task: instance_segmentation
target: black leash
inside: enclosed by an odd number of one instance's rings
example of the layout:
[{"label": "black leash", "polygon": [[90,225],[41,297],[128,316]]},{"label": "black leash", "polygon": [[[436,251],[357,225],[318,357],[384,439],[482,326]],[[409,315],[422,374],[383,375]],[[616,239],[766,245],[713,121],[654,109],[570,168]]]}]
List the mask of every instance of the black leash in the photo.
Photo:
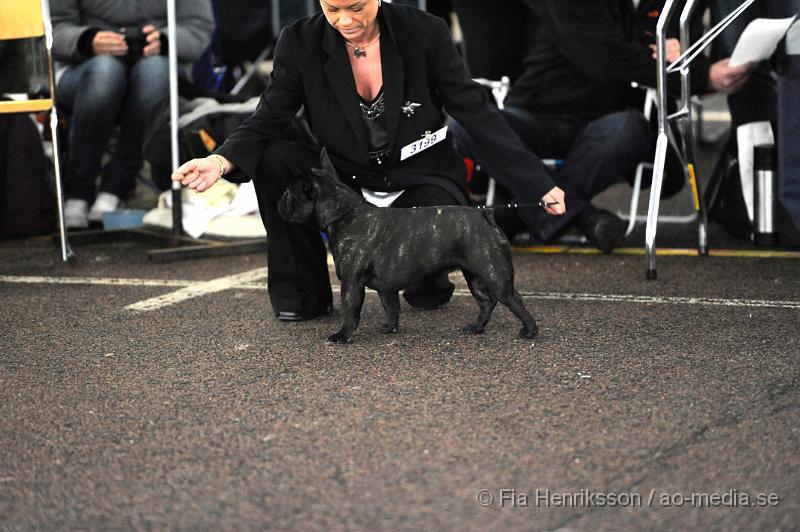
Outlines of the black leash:
[{"label": "black leash", "polygon": [[[540,201],[535,203],[510,203],[503,205],[493,205],[489,206],[483,205],[476,205],[475,208],[484,210],[489,209],[495,210],[496,209],[502,209],[506,208],[513,209],[536,206],[543,208],[545,208],[559,204],[559,202],[548,202]],[[414,209],[420,208],[422,207],[414,206],[410,208]]]},{"label": "black leash", "polygon": [[478,205],[477,208],[482,209],[498,209],[507,208],[514,209],[524,207],[528,207],[537,206],[543,208],[554,206],[559,204],[559,202],[548,202],[540,201],[535,203],[524,203],[520,204],[516,203],[510,203],[503,205],[494,205],[488,206],[482,205]]}]

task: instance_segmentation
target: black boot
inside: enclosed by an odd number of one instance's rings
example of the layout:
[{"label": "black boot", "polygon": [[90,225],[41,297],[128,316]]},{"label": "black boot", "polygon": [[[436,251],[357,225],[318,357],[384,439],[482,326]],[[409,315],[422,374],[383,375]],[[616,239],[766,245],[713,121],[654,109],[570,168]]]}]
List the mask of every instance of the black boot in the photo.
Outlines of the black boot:
[{"label": "black boot", "polygon": [[614,248],[621,243],[625,236],[626,224],[621,218],[606,210],[598,209],[590,205],[585,208],[577,217],[575,221],[576,226],[592,244],[606,254],[611,253]]}]

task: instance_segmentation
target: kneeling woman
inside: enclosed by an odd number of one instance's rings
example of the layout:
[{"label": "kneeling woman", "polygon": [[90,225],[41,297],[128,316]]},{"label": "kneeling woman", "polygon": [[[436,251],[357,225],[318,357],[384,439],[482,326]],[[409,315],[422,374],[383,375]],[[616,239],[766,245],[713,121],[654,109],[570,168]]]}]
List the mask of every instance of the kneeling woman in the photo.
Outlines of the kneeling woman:
[{"label": "kneeling woman", "polygon": [[[397,207],[467,204],[465,167],[443,130],[445,110],[476,138],[493,147],[512,173],[530,183],[531,197],[542,199],[551,215],[565,213],[564,192],[553,185],[540,161],[524,147],[497,111],[484,89],[469,79],[444,21],[417,9],[373,0],[321,0],[322,13],[294,23],[281,33],[276,46],[272,76],[256,111],[210,157],[191,160],[177,169],[171,178],[201,192],[212,186],[222,175],[233,182],[253,179],[268,240],[268,293],[277,318],[289,321],[311,318],[327,312],[333,304],[325,248],[317,230],[281,220],[276,205],[288,183],[300,172],[317,165],[320,145],[326,147],[341,179],[375,203]],[[454,291],[444,272],[404,292],[406,300],[417,308],[434,308],[447,302]],[[302,105],[319,146],[306,145],[286,140],[287,128]]]}]

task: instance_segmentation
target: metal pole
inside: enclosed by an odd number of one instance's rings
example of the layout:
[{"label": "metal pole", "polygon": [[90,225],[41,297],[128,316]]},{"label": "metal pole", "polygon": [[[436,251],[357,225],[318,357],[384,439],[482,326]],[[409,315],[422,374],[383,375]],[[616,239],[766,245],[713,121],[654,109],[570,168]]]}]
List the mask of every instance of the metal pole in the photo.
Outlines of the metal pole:
[{"label": "metal pole", "polygon": [[[691,98],[690,62],[687,62],[681,72],[682,85],[681,104],[682,110],[686,114],[676,121],[681,131],[683,139],[683,150],[686,170],[693,196],[695,210],[698,216],[698,253],[702,256],[708,256],[707,227],[707,215],[697,176],[694,133],[693,124],[693,112]],[[680,17],[680,34],[682,46],[689,47],[691,43],[691,21],[697,4],[697,0],[688,0]]]},{"label": "metal pole", "polygon": [[53,69],[52,47],[53,43],[52,28],[48,0],[41,0],[42,18],[45,36],[45,45],[47,56],[50,88],[52,104],[50,115],[50,124],[54,164],[54,171],[59,227],[59,236],[62,259],[65,263],[74,258],[74,254],[67,239],[67,233],[65,224],[64,203],[60,158],[60,148],[58,140],[58,115],[56,103],[55,84]]},{"label": "metal pole", "polygon": [[[170,110],[170,123],[172,168],[176,168],[180,165],[179,142],[178,136],[179,126],[178,63],[177,55],[176,14],[175,0],[167,0],[168,38],[169,47],[168,52],[169,68]],[[183,234],[182,219],[182,211],[181,184],[173,180],[171,189],[172,195],[172,216],[173,226],[172,231],[174,236],[179,236]]]},{"label": "metal pole", "polygon": [[669,140],[667,132],[669,125],[667,105],[666,60],[666,30],[670,22],[676,7],[675,0],[668,0],[657,22],[657,88],[658,110],[658,133],[647,219],[645,241],[646,277],[650,280],[657,279],[655,241],[659,204],[665,166],[666,156]]}]

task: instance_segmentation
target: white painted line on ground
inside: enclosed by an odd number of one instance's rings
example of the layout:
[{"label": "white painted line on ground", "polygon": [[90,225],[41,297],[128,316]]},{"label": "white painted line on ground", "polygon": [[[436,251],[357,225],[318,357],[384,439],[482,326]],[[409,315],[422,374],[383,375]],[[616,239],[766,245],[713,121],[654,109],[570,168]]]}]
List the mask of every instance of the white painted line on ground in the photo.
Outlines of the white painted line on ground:
[{"label": "white painted line on ground", "polygon": [[[707,298],[686,297],[648,296],[616,294],[566,293],[552,293],[519,291],[522,299],[576,301],[625,303],[654,304],[696,305],[717,306],[800,309],[800,301],[743,300],[739,299]],[[466,297],[473,297],[467,289],[456,289],[453,296]],[[332,291],[339,292],[340,287],[334,286]]]},{"label": "white painted line on ground", "polygon": [[[259,268],[248,272],[203,282],[194,280],[174,280],[107,278],[70,277],[14,276],[0,276],[0,283],[47,284],[72,284],[107,285],[142,287],[179,287],[183,289],[125,307],[130,310],[152,310],[192,298],[231,289],[244,290],[266,290],[266,285],[263,281],[267,273],[266,268]],[[795,309],[800,309],[800,301],[776,300],[756,300],[666,296],[650,296],[623,294],[564,293],[556,292],[527,292],[523,291],[519,294],[526,299],[647,304],[662,304]],[[467,289],[459,289],[454,292],[455,297],[472,297]],[[335,285],[333,291],[339,293],[340,287]]]},{"label": "white painted line on ground", "polygon": [[266,267],[203,282],[199,282],[173,292],[139,302],[125,307],[126,310],[139,311],[152,311],[190,299],[235,288],[242,283],[249,283],[266,276]]},{"label": "white painted line on ground", "polygon": [[[648,304],[666,304],[743,307],[768,308],[777,308],[800,309],[800,301],[758,300],[731,299],[664,296],[653,296],[577,293],[554,293],[532,292],[519,292],[523,298],[549,300],[591,301]],[[470,295],[468,291],[464,290],[465,295]]]},{"label": "white painted line on ground", "polygon": [[132,286],[153,287],[182,287],[189,286],[197,281],[175,280],[149,279],[113,278],[73,277],[20,276],[0,276],[0,282],[11,283],[36,284],[60,284],[64,285],[75,284],[104,285]]}]

